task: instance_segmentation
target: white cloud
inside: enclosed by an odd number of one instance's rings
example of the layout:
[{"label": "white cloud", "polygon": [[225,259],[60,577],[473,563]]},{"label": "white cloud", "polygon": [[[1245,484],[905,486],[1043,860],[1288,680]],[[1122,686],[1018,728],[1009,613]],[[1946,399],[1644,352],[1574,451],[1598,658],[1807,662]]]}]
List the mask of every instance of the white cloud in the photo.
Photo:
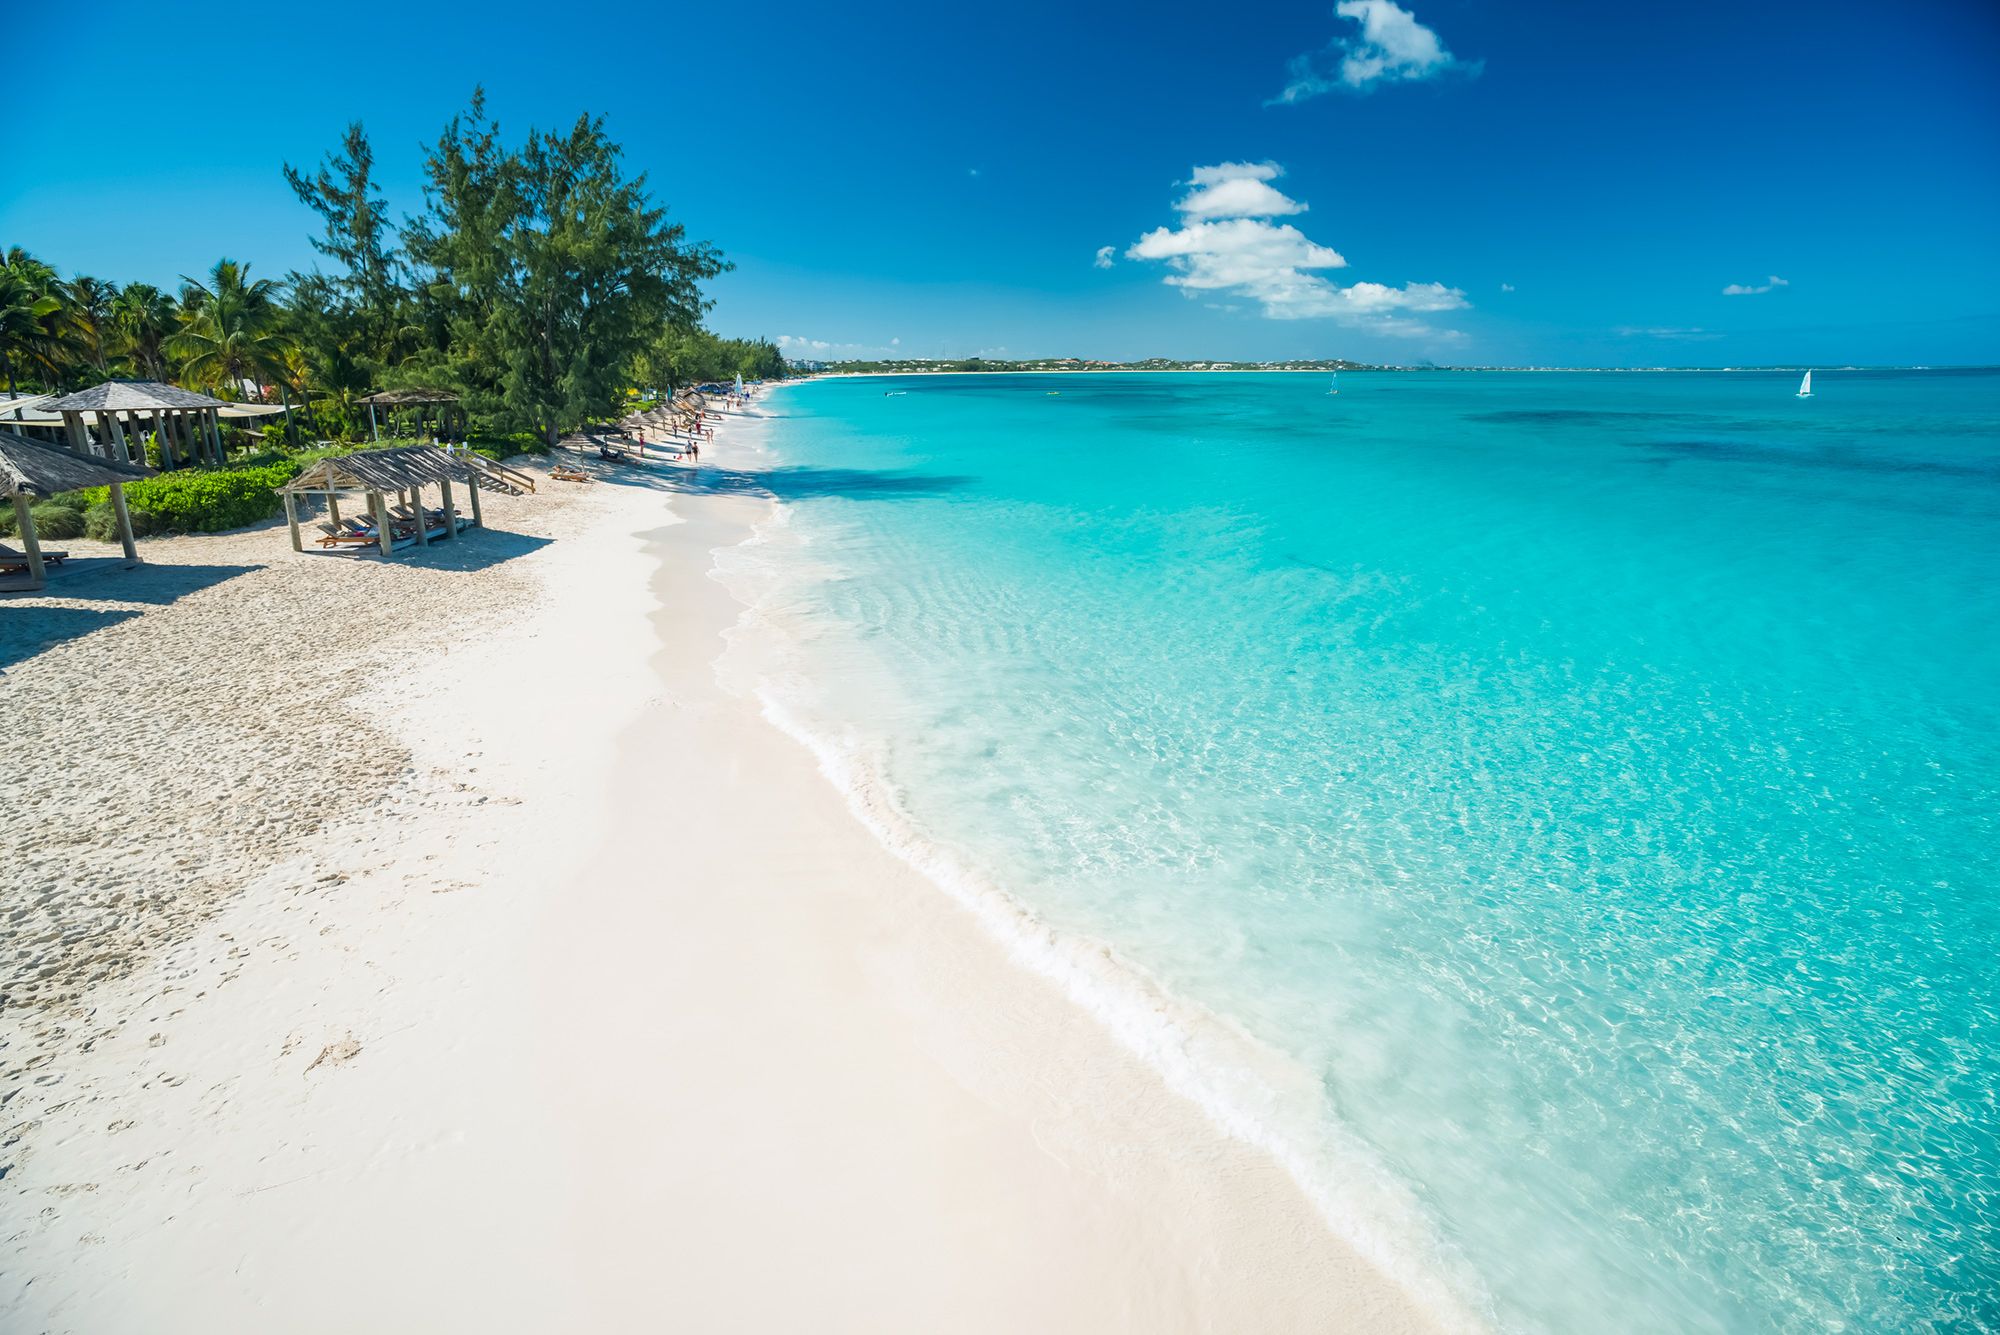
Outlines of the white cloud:
[{"label": "white cloud", "polygon": [[1512,293],[1516,291],[1515,285],[1503,282],[1500,286],[1500,290],[1504,293]]},{"label": "white cloud", "polygon": [[1621,337],[1640,337],[1676,341],[1703,341],[1723,338],[1724,334],[1695,327],[1689,328],[1620,326],[1613,331]]},{"label": "white cloud", "polygon": [[1789,286],[1788,281],[1775,275],[1770,275],[1765,283],[1760,285],[1730,284],[1722,288],[1722,294],[1728,296],[1754,295],[1767,293],[1776,288]]},{"label": "white cloud", "polygon": [[1261,163],[1229,162],[1194,168],[1187,183],[1197,187],[1209,186],[1232,180],[1243,179],[1270,181],[1283,174],[1283,168],[1278,164],[1268,160]]},{"label": "white cloud", "polygon": [[1094,266],[1099,269],[1109,269],[1113,267],[1116,246],[1107,245],[1098,248],[1095,253]]},{"label": "white cloud", "polygon": [[1286,216],[1307,211],[1307,205],[1290,198],[1263,180],[1246,178],[1232,178],[1199,187],[1177,203],[1176,208],[1183,214],[1193,218]]},{"label": "white cloud", "polygon": [[[1283,172],[1276,164],[1228,163],[1194,169],[1190,180],[1196,191],[1174,205],[1183,216],[1178,226],[1162,226],[1144,234],[1124,252],[1127,259],[1162,262],[1169,270],[1163,281],[1191,297],[1200,294],[1235,295],[1256,301],[1266,319],[1332,319],[1354,326],[1407,336],[1437,336],[1440,332],[1408,315],[1462,309],[1468,305],[1462,291],[1436,283],[1407,283],[1399,288],[1367,280],[1343,287],[1324,276],[1324,271],[1348,267],[1342,254],[1309,238],[1293,224],[1268,221],[1274,213],[1304,213],[1306,206],[1277,192],[1267,184]],[[1283,209],[1272,210],[1270,198],[1248,192],[1222,193],[1243,184],[1254,186],[1283,202]]]},{"label": "white cloud", "polygon": [[900,338],[892,338],[886,346],[833,341],[789,334],[778,335],[774,341],[782,352],[796,357],[839,358],[874,357],[886,355],[900,344]]},{"label": "white cloud", "polygon": [[1445,46],[1437,34],[1392,0],[1339,0],[1334,13],[1359,25],[1359,34],[1337,37],[1321,52],[1295,57],[1288,66],[1288,83],[1273,102],[1293,104],[1336,90],[1363,92],[1382,82],[1422,81],[1452,72],[1478,73],[1481,65],[1461,63]]}]

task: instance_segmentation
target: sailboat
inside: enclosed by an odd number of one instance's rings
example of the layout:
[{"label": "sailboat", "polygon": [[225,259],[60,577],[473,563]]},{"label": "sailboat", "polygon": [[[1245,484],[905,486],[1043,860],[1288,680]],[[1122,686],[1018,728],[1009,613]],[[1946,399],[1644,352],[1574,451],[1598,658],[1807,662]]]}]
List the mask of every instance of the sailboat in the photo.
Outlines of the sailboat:
[{"label": "sailboat", "polygon": [[1802,399],[1812,397],[1812,372],[1809,370],[1805,372],[1796,396]]},{"label": "sailboat", "polygon": [[1330,387],[1328,391],[1328,396],[1338,395],[1340,391],[1338,385],[1338,375],[1336,371],[1333,375]]}]

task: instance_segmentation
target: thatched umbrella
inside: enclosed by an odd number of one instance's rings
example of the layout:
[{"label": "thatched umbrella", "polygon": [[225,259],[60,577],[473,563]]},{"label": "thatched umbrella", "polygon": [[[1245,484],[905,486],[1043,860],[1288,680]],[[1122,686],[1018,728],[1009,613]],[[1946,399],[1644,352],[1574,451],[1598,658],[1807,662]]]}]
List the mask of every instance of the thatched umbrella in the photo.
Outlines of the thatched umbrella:
[{"label": "thatched umbrella", "polygon": [[139,563],[122,484],[154,475],[152,470],[141,465],[90,457],[0,430],[0,493],[11,500],[24,550],[21,557],[27,568],[27,583],[16,587],[37,590],[45,584],[44,565],[32,518],[31,504],[62,492],[103,485],[108,487],[128,567]]},{"label": "thatched umbrella", "polygon": [[[455,538],[464,526],[453,507],[452,482],[466,485],[472,511],[470,526],[483,526],[480,498],[482,488],[517,495],[534,491],[532,477],[469,452],[456,454],[433,446],[419,445],[358,452],[317,461],[280,489],[294,550],[304,551],[297,504],[299,497],[316,496],[326,499],[330,524],[338,524],[338,497],[359,494],[373,519],[372,539],[387,557],[397,545],[430,543],[432,527],[424,511],[422,489],[435,483],[441,490],[440,538]],[[410,509],[406,536],[398,541],[390,509],[390,496]]]},{"label": "thatched umbrella", "polygon": [[89,449],[83,414],[96,414],[100,444],[108,438],[119,461],[129,463],[132,459],[121,418],[152,415],[161,438],[162,462],[171,467],[176,462],[171,428],[178,426],[191,459],[211,451],[214,463],[224,462],[217,413],[225,401],[168,384],[142,381],[112,381],[42,404],[42,411],[60,416],[75,451],[83,453]]},{"label": "thatched umbrella", "polygon": [[[448,391],[424,388],[379,391],[355,401],[368,405],[372,439],[380,441],[376,408],[417,407],[419,411],[419,436],[422,431],[424,406],[458,403],[459,396]],[[444,416],[440,412],[440,422]]]}]

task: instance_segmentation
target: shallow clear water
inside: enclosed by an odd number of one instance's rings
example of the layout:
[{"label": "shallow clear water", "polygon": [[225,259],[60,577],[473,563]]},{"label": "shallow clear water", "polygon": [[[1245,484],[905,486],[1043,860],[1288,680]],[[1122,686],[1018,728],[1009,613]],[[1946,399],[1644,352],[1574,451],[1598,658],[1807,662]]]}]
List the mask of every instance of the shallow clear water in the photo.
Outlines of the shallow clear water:
[{"label": "shallow clear water", "polygon": [[788,514],[736,563],[794,658],[763,682],[810,729],[864,758],[914,830],[1066,935],[1109,946],[1124,967],[1293,1062],[1315,1092],[1310,1115],[1281,1129],[1332,1188],[1365,1171],[1392,1175],[1457,1288],[1504,1327],[1554,1331],[1976,1327],[2000,1320],[2000,451],[2000,374],[1820,372],[1812,401],[1794,399],[1795,374],[1424,374],[1309,376],[970,377],[816,382],[774,395],[768,444]]}]

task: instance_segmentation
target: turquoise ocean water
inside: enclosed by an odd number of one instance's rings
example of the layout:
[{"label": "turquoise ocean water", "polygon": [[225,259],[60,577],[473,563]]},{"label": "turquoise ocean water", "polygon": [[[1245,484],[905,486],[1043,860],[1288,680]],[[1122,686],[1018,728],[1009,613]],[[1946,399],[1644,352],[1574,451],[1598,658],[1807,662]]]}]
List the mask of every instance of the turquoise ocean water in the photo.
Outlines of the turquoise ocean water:
[{"label": "turquoise ocean water", "polygon": [[1548,1331],[1977,1329],[2000,1322],[2000,374],[1819,372],[1813,400],[1794,399],[1795,374],[1379,374],[1235,376],[968,377],[816,382],[773,394],[761,465],[716,485],[770,486],[787,504],[750,545],[718,556],[726,578],[752,601],[753,681],[780,720],[813,742],[906,854],[973,897],[1221,1120],[1280,1153],[1342,1232],[1414,1289],[1503,1328]]}]

